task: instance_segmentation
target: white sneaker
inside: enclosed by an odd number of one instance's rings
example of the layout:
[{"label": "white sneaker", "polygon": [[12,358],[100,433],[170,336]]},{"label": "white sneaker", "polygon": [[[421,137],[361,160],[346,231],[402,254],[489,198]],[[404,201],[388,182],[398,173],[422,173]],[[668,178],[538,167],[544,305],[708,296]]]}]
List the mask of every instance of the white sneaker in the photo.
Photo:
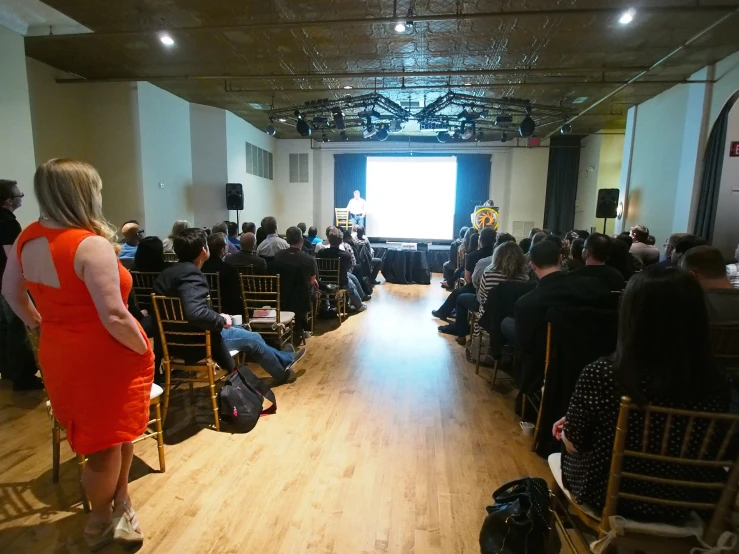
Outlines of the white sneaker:
[{"label": "white sneaker", "polygon": [[367,310],[368,306],[366,303],[362,303],[362,305],[357,309],[357,313],[359,313]]}]

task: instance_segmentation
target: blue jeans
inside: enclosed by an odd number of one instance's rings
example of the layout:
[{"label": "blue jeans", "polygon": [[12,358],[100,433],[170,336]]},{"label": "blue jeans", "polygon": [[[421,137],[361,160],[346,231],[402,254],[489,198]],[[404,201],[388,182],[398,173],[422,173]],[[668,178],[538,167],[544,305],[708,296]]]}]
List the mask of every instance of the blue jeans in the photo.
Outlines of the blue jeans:
[{"label": "blue jeans", "polygon": [[247,360],[257,363],[277,381],[282,382],[286,380],[288,375],[287,368],[293,361],[294,353],[279,351],[266,344],[263,338],[257,333],[251,332],[240,326],[232,326],[221,331],[221,337],[229,350],[238,350],[246,355]]},{"label": "blue jeans", "polygon": [[347,290],[347,294],[350,305],[356,309],[360,308],[362,304],[361,291],[361,287],[358,283],[358,279],[352,274],[348,272]]},{"label": "blue jeans", "polygon": [[349,222],[354,225],[360,225],[365,228],[365,216],[359,216],[352,214],[351,214],[349,218]]}]

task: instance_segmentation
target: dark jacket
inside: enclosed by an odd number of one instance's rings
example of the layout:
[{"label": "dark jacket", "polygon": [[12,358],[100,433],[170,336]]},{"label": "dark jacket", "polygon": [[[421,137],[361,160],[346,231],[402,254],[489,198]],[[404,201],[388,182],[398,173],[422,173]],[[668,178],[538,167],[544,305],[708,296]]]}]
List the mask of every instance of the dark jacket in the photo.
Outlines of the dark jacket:
[{"label": "dark jacket", "polygon": [[253,266],[255,274],[265,274],[267,267],[266,261],[261,257],[253,253],[242,250],[241,251],[226,256],[224,260],[226,264],[236,267],[240,267]]},{"label": "dark jacket", "polygon": [[[225,324],[225,320],[221,315],[209,308],[207,298],[210,292],[207,280],[199,268],[190,262],[180,262],[164,270],[154,282],[153,290],[158,295],[180,298],[184,314],[189,324],[177,330],[211,330],[212,357],[222,368],[231,371],[234,366],[234,362],[221,338],[221,333]],[[190,347],[183,347],[170,352],[171,356],[184,358],[187,362],[194,362],[204,357],[204,352]],[[158,339],[155,344],[155,348],[161,349]],[[199,338],[195,336],[193,342],[199,342]]]},{"label": "dark jacket", "polygon": [[215,273],[219,274],[220,295],[221,307],[224,313],[234,315],[239,314],[243,315],[243,303],[241,297],[241,292],[240,275],[237,269],[217,257],[210,257],[203,265],[201,269],[202,273]]},{"label": "dark jacket", "polygon": [[604,287],[611,291],[620,291],[624,289],[625,285],[625,281],[621,272],[614,268],[606,265],[586,265],[586,266],[568,274],[570,279],[592,278],[597,280],[602,283]]}]

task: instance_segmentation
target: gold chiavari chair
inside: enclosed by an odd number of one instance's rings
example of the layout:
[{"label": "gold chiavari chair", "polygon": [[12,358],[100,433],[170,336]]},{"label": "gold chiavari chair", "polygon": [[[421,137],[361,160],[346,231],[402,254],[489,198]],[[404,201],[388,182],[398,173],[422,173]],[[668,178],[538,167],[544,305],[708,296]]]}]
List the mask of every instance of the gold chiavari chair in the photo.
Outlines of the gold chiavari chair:
[{"label": "gold chiavari chair", "polygon": [[252,265],[247,265],[245,266],[235,266],[240,275],[252,275],[261,274],[257,271],[255,271],[255,267]]},{"label": "gold chiavari chair", "polygon": [[349,208],[335,208],[335,224],[337,228],[344,229],[350,229],[349,216]]},{"label": "gold chiavari chair", "polygon": [[151,312],[151,295],[153,291],[153,286],[154,282],[159,275],[157,272],[148,272],[130,271],[133,281],[133,294],[136,305],[140,311],[145,309]]},{"label": "gold chiavari chair", "polygon": [[220,285],[219,273],[203,273],[208,283],[210,291],[210,308],[220,313],[222,313]]},{"label": "gold chiavari chair", "polygon": [[[182,383],[188,383],[191,388],[195,382],[208,383],[214,420],[214,428],[220,432],[220,425],[217,396],[215,383],[225,377],[225,373],[216,379],[216,373],[219,369],[212,357],[210,331],[192,330],[184,314],[180,298],[152,295],[152,303],[161,339],[163,354],[162,364],[165,374],[163,423],[166,422],[172,388]],[[186,359],[191,352],[194,358],[199,358],[199,361],[192,363],[178,356],[183,355]],[[175,370],[179,370],[177,375],[172,375]]]},{"label": "gold chiavari chair", "polygon": [[[274,337],[282,350],[287,343],[292,343],[295,317],[295,313],[280,310],[280,277],[268,275],[240,275],[241,290],[246,320],[252,330],[265,337]],[[274,312],[274,315],[256,317],[255,310],[264,309]]]},{"label": "gold chiavari chair", "polygon": [[[570,514],[574,515],[581,523],[597,533],[600,540],[610,533],[612,517],[619,515],[618,501],[627,500],[711,514],[702,540],[711,546],[715,546],[719,537],[728,526],[731,508],[736,499],[739,482],[739,461],[733,448],[739,423],[739,415],[699,412],[648,405],[642,409],[625,396],[621,398],[604,509],[600,516],[575,503],[561,483],[561,472],[551,464],[559,463],[557,456],[551,456],[550,462],[559,490],[555,491],[557,515],[563,515],[572,522]],[[653,552],[657,547],[674,546],[681,553],[686,546],[690,547],[694,539],[668,539],[663,536],[653,536],[645,532],[631,533],[627,529],[619,533],[611,547],[622,546],[638,551]],[[639,473],[636,466],[628,466],[629,471],[624,471],[626,459],[635,459],[660,464],[665,475],[674,474],[679,468],[692,467],[716,471],[712,481],[689,481]],[[650,495],[641,487],[638,492],[627,492],[623,490],[624,479],[633,484],[646,483],[706,492],[706,497],[702,501],[666,499]],[[635,419],[629,417],[639,412],[642,416],[642,427],[630,428]],[[573,552],[580,552],[566,530],[563,534]],[[574,526],[576,538],[588,545],[581,533]],[[629,444],[640,444],[636,450],[628,449]],[[562,525],[561,517],[556,517],[557,525]],[[628,440],[635,433],[635,440]]]},{"label": "gold chiavari chair", "polygon": [[177,263],[178,259],[175,253],[173,252],[165,252],[164,255],[164,261],[167,263]]},{"label": "gold chiavari chair", "polygon": [[321,298],[326,297],[329,301],[334,300],[336,307],[340,325],[347,314],[347,298],[346,289],[341,288],[340,283],[340,260],[337,258],[321,258],[317,257],[316,260],[318,275],[318,280],[321,284],[330,286],[332,290],[319,290],[319,297],[316,303],[316,311],[321,303]]},{"label": "gold chiavari chair", "polygon": [[734,377],[739,377],[739,325],[711,325],[709,329],[712,350],[714,357],[719,363],[723,370],[729,373]]}]

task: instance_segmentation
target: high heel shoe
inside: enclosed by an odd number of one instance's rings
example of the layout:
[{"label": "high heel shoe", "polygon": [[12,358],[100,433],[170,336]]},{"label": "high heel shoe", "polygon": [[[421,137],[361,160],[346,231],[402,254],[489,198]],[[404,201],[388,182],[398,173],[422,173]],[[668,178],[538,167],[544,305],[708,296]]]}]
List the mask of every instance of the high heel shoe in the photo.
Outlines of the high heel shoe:
[{"label": "high heel shoe", "polygon": [[141,544],[144,540],[144,535],[140,530],[140,526],[134,510],[124,501],[114,506],[113,517],[114,528],[113,539],[116,543],[126,546],[133,546]]},{"label": "high heel shoe", "polygon": [[109,523],[102,523],[98,525],[101,530],[100,534],[93,535],[86,532],[84,534],[85,541],[89,549],[94,552],[113,542],[114,536],[115,522],[111,522]]}]

